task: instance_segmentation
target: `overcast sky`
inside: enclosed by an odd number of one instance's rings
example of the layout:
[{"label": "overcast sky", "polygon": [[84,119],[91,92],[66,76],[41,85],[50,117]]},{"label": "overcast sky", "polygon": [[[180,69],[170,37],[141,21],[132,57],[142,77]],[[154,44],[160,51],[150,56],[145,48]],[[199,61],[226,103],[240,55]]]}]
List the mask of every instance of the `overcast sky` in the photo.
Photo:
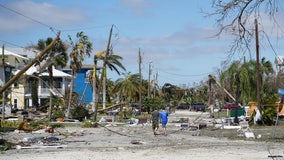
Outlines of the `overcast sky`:
[{"label": "overcast sky", "polygon": [[[18,47],[25,47],[32,44],[36,44],[39,39],[45,39],[48,37],[55,37],[57,32],[61,31],[61,39],[68,41],[67,35],[75,38],[76,33],[82,31],[87,35],[93,43],[94,53],[91,57],[86,59],[84,63],[89,64],[93,64],[93,55],[98,51],[106,49],[110,28],[114,24],[111,44],[115,53],[123,57],[123,63],[128,71],[125,72],[139,73],[138,62],[138,50],[141,49],[142,63],[142,73],[144,79],[148,79],[149,64],[151,64],[151,80],[157,74],[158,83],[161,87],[164,83],[170,83],[179,86],[184,85],[192,87],[202,81],[206,81],[209,74],[214,74],[217,69],[221,68],[221,63],[227,60],[228,56],[227,52],[230,48],[233,38],[229,35],[224,35],[220,37],[212,37],[218,32],[214,18],[205,18],[205,13],[200,11],[212,12],[211,0],[97,0],[30,0],[0,0],[0,19],[1,23],[0,28],[0,44],[5,43],[5,48]],[[284,22],[279,21],[280,30],[274,30],[275,26],[269,19],[264,17],[260,22],[268,34],[272,37],[271,41],[274,47],[275,53],[268,46],[267,40],[261,41],[260,56],[272,61],[274,63],[275,55],[284,55],[283,30]],[[233,60],[240,60],[244,54],[249,57],[248,53],[241,53],[230,58]],[[109,72],[108,77],[115,81],[119,77],[114,73]],[[278,17],[283,19],[283,10],[279,10]]]}]

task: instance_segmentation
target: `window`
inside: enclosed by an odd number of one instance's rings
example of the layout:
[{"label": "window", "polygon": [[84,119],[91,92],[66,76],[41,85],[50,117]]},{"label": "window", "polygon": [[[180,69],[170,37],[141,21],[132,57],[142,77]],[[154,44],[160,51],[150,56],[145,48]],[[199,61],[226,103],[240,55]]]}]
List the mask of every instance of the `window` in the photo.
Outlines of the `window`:
[{"label": "window", "polygon": [[14,99],[14,108],[17,108],[17,99]]},{"label": "window", "polygon": [[14,84],[14,88],[19,88],[19,87],[17,80]]},{"label": "window", "polygon": [[89,83],[89,77],[93,72],[93,70],[88,70],[85,75],[84,82],[85,83]]}]

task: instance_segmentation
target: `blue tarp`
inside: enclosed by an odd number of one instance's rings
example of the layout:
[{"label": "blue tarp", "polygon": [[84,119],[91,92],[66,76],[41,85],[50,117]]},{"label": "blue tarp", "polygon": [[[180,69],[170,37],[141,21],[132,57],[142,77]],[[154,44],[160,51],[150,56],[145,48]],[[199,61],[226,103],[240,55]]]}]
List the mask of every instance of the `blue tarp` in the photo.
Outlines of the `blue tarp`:
[{"label": "blue tarp", "polygon": [[278,89],[278,94],[284,95],[284,89]]}]

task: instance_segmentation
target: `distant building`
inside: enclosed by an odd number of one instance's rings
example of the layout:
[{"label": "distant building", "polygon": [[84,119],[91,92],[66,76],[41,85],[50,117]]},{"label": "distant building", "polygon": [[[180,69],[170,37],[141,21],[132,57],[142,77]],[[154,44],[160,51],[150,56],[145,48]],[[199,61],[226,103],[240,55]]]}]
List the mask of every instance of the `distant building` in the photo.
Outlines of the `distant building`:
[{"label": "distant building", "polygon": [[283,67],[284,65],[284,56],[278,56],[276,57],[275,58],[275,62],[274,60],[275,65],[279,67]]},{"label": "distant building", "polygon": [[[0,86],[4,86],[10,79],[13,73],[14,75],[15,71],[20,69],[24,67],[26,64],[28,60],[29,59],[25,57],[10,51],[4,49],[4,53],[3,52],[1,55],[0,53],[1,61],[4,57],[4,62],[5,64],[5,68],[3,68],[3,62],[1,63],[0,74]],[[6,95],[10,100],[11,101],[7,102],[6,103],[14,105],[14,101],[17,106],[19,101],[23,100],[23,93],[24,91],[22,89],[22,95],[18,92],[14,92],[13,87],[14,89],[14,86],[18,87],[18,83],[14,83],[13,85],[8,87],[8,89],[6,89]],[[11,99],[11,95],[15,93],[19,93],[14,95],[20,95],[17,99]],[[3,71],[5,71],[5,78],[4,80],[4,75]],[[21,105],[21,107],[24,107],[24,105]],[[5,55],[4,56],[3,58],[3,54]]]},{"label": "distant building", "polygon": [[[92,89],[88,78],[89,74],[91,74],[93,69],[93,65],[84,65],[79,69],[77,70],[75,80],[74,78],[73,88],[73,92],[75,92],[78,94],[80,102],[77,103],[87,104],[90,104],[92,101]],[[66,67],[61,70],[68,74],[71,74],[71,70],[70,67]]]},{"label": "distant building", "polygon": [[[59,97],[64,97],[66,92],[68,88],[68,84],[70,83],[71,75],[65,73],[53,67],[53,76],[54,86],[53,90],[50,89],[49,84],[49,72],[45,71],[38,73],[38,69],[34,66],[32,66],[12,85],[9,88],[9,94],[10,104],[12,104],[14,108],[25,109],[29,107],[33,107],[32,96],[32,88],[34,87],[34,83],[33,79],[36,79],[38,83],[37,89],[38,95],[38,101],[40,106],[46,106],[48,100],[49,102],[50,93]],[[5,59],[5,63],[9,64],[14,67],[12,72],[15,76],[29,61],[30,63],[31,59],[26,57],[35,57],[38,53],[25,50],[26,49],[16,48],[18,49],[8,49],[4,51]],[[33,73],[37,73],[38,77],[34,76]],[[9,51],[13,50],[17,52],[17,53]],[[0,75],[1,81],[2,79]]]}]

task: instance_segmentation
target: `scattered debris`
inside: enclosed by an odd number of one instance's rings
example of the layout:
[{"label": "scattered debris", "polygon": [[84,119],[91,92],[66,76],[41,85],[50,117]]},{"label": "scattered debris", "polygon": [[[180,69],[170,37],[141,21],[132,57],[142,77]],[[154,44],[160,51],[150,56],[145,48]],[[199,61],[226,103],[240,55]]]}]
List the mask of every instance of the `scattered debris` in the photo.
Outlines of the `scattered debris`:
[{"label": "scattered debris", "polygon": [[268,155],[268,158],[273,158],[271,159],[278,158],[282,158],[284,156],[278,155]]},{"label": "scattered debris", "polygon": [[39,133],[54,133],[54,129],[52,127],[48,126],[41,126],[40,129],[35,130],[33,129],[27,128],[27,126],[26,122],[21,122],[19,126],[15,131],[15,132],[19,133],[24,132]]},{"label": "scattered debris", "polygon": [[141,140],[133,140],[132,139],[131,144],[143,144],[145,143]]},{"label": "scattered debris", "polygon": [[31,138],[29,137],[24,137],[22,142],[27,143],[36,143],[41,144],[53,142],[59,142],[60,140],[59,138],[55,137],[38,138],[36,137]]},{"label": "scattered debris", "polygon": [[132,118],[127,122],[126,123],[126,124],[133,125],[138,125],[139,121],[139,119],[136,119]]},{"label": "scattered debris", "polygon": [[243,136],[247,138],[247,139],[249,138],[253,138],[254,140],[255,136],[254,134],[249,127],[249,125],[247,121],[241,121],[240,123],[239,121],[239,126],[240,128],[236,131],[239,133],[238,136]]},{"label": "scattered debris", "polygon": [[249,138],[253,138],[254,139],[255,137],[254,133],[250,131],[246,131],[244,134],[244,136],[248,139]]},{"label": "scattered debris", "polygon": [[228,125],[230,126],[225,125],[224,124],[223,129],[239,129],[242,128],[238,125]]},{"label": "scattered debris", "polygon": [[148,119],[146,118],[139,118],[138,120],[138,124],[142,124],[143,125],[148,124]]},{"label": "scattered debris", "polygon": [[18,128],[17,129],[17,130],[27,132],[32,132],[33,130],[32,129],[28,129],[26,125],[27,125],[26,122],[21,122]]},{"label": "scattered debris", "polygon": [[41,146],[37,145],[31,146],[26,146],[16,145],[16,147],[14,147],[18,150],[23,149],[42,149],[53,148],[60,149],[68,147],[66,146],[68,145],[59,145],[53,146],[45,145]]}]

